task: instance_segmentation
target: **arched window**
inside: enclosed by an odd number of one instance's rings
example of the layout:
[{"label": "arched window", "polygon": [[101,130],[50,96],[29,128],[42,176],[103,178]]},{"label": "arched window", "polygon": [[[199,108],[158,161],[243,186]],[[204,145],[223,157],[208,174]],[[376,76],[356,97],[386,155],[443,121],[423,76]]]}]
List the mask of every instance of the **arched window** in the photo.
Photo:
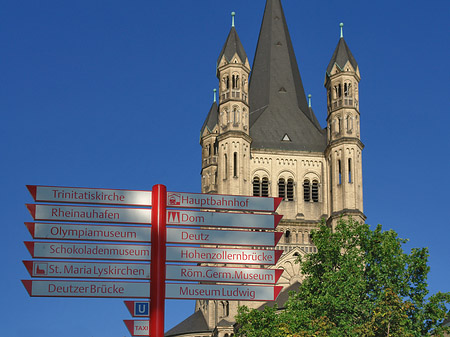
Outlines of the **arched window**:
[{"label": "arched window", "polygon": [[253,196],[261,196],[261,183],[259,177],[254,177],[253,180]]},{"label": "arched window", "polygon": [[257,196],[268,197],[269,195],[269,181],[267,177],[263,177],[261,181],[259,177],[254,177],[253,180],[253,196]]},{"label": "arched window", "polygon": [[313,180],[312,185],[312,201],[314,202],[318,202],[319,200],[319,184],[317,180]]},{"label": "arched window", "polygon": [[351,83],[345,83],[344,86],[344,96],[347,97],[352,97],[352,87]]},{"label": "arched window", "polygon": [[286,230],[285,235],[285,243],[290,243],[291,241],[291,235],[290,230]]},{"label": "arched window", "polygon": [[233,110],[233,121],[234,125],[237,125],[239,122],[239,109],[236,107],[234,107]]},{"label": "arched window", "polygon": [[311,188],[310,183],[311,182],[307,179],[305,179],[303,184],[304,196],[304,200],[305,202],[309,202],[311,200],[310,195]]},{"label": "arched window", "polygon": [[237,177],[238,175],[238,165],[237,152],[234,152],[233,157],[233,177]]},{"label": "arched window", "polygon": [[349,158],[348,161],[348,182],[351,183],[352,183],[352,167],[351,158]]},{"label": "arched window", "polygon": [[269,195],[269,182],[267,177],[265,177],[262,179],[261,190],[261,196],[264,197],[268,197]]},{"label": "arched window", "polygon": [[341,160],[338,160],[338,184],[340,185],[342,182],[342,177],[341,164]]},{"label": "arched window", "polygon": [[224,154],[224,179],[227,179],[228,171],[228,165],[227,154]]},{"label": "arched window", "polygon": [[232,89],[239,89],[239,75],[232,75]]},{"label": "arched window", "polygon": [[280,178],[278,182],[278,197],[282,198],[284,201],[286,198],[286,189],[285,180],[282,178]]},{"label": "arched window", "polygon": [[293,179],[289,178],[287,184],[287,191],[286,196],[288,201],[293,201],[294,199],[294,183]]},{"label": "arched window", "polygon": [[228,76],[228,75],[223,78],[223,83],[226,90],[228,90],[230,87],[230,78]]}]

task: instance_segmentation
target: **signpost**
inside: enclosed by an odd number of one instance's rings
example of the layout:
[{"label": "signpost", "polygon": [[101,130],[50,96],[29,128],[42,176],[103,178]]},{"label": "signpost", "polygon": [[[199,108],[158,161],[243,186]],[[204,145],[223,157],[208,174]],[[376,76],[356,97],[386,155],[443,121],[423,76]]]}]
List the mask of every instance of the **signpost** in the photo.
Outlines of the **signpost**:
[{"label": "signpost", "polygon": [[[124,320],[132,336],[164,337],[164,307],[166,298],[177,299],[255,301],[274,301],[283,288],[275,285],[284,270],[264,268],[276,264],[282,254],[281,250],[266,249],[275,246],[283,234],[274,232],[282,217],[274,213],[282,199],[276,198],[170,192],[162,185],[154,185],[152,191],[26,185],[35,201],[54,204],[26,204],[35,222],[25,223],[33,238],[47,241],[26,241],[26,246],[33,258],[46,259],[23,262],[31,276],[39,279],[22,281],[31,297],[69,297],[142,298],[142,301],[124,301],[133,317],[150,317],[150,320]],[[97,260],[127,260],[132,262],[101,262]],[[167,243],[188,245],[192,246],[167,246]],[[191,283],[166,283],[167,280]],[[109,241],[122,243],[102,243],[98,241]],[[181,264],[165,264],[172,261]],[[184,210],[178,208],[199,209],[195,210]],[[204,264],[226,264],[221,266]]]}]

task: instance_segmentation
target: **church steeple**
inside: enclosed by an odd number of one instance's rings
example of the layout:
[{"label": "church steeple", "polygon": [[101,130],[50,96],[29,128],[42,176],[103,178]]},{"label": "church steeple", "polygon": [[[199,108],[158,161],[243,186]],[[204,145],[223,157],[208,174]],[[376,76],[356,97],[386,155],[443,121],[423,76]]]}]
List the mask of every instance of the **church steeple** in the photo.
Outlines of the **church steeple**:
[{"label": "church steeple", "polygon": [[341,32],[339,41],[326,70],[325,81],[324,85],[327,90],[327,108],[328,112],[327,123],[327,141],[328,145],[325,153],[330,173],[330,201],[329,205],[331,217],[329,221],[334,224],[335,220],[342,214],[351,215],[358,221],[365,221],[363,212],[362,177],[362,151],[364,146],[360,140],[359,84],[360,76],[358,65],[343,37],[343,24],[340,23]]},{"label": "church steeple", "polygon": [[[283,10],[280,0],[267,0],[253,65],[253,69],[250,81],[250,89],[249,93],[251,113],[250,118],[251,135],[256,148],[319,151],[323,151],[326,145],[324,133],[313,112],[309,109],[298,66]],[[287,133],[290,142],[282,141]]]},{"label": "church steeple", "polygon": [[229,194],[248,194],[250,190],[248,167],[249,167],[251,139],[249,135],[248,77],[250,73],[250,67],[247,55],[236,31],[234,19],[236,13],[232,12],[232,26],[217,62],[217,76],[219,80],[219,104],[218,109],[219,113],[218,120],[219,129],[218,142],[218,153],[219,169],[217,174],[218,178],[218,193]]}]

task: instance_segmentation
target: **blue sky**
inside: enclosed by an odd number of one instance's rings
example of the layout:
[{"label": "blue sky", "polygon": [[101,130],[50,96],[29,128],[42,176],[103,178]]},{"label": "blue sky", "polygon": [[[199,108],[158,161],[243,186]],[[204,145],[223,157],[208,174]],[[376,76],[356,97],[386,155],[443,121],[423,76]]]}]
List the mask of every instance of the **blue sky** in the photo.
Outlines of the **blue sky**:
[{"label": "blue sky", "polygon": [[[1,253],[3,268],[0,280],[2,323],[0,334],[9,337],[71,336],[113,337],[129,335],[122,320],[131,318],[122,300],[64,299],[30,298],[19,280],[29,278],[21,260],[31,259],[22,242],[31,238],[22,222],[32,220],[24,205],[32,201],[25,184],[137,189],[150,189],[155,184],[165,184],[170,191],[200,192],[200,159],[199,130],[212,103],[212,90],[217,87],[214,65],[230,29],[230,12],[236,10],[236,28],[252,64],[264,7],[265,0],[239,1],[198,0],[194,1],[109,1],[3,0],[0,14],[0,70],[0,127],[1,185],[0,202],[3,220]],[[360,86],[361,135],[365,148],[363,153],[364,209],[369,225],[382,224],[385,229],[394,229],[401,237],[411,239],[405,248],[430,247],[430,267],[429,282],[431,292],[450,291],[448,197],[450,169],[448,127],[450,123],[448,99],[450,90],[447,67],[450,54],[449,31],[450,12],[447,0],[431,0],[425,3],[406,1],[314,1],[284,0],[283,4],[306,93],[312,95],[312,104],[320,123],[325,127],[326,97],[323,85],[326,68],[339,39],[339,23],[344,22],[344,37],[359,65],[362,79]],[[166,327],[170,328],[194,312],[194,302],[171,300],[166,304]]]}]

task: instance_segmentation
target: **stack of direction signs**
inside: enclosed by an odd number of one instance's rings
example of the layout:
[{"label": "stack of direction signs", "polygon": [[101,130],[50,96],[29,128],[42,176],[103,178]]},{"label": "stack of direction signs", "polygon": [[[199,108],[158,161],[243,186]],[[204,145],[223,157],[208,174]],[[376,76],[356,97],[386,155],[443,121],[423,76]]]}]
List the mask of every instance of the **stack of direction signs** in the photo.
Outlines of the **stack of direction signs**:
[{"label": "stack of direction signs", "polygon": [[274,213],[280,202],[281,198],[268,198],[167,192],[164,185],[155,185],[152,191],[141,191],[28,185],[28,189],[36,202],[44,202],[53,204],[26,204],[35,222],[25,223],[35,241],[26,241],[25,244],[33,258],[41,260],[23,261],[31,276],[39,279],[22,281],[31,297],[93,297],[146,299],[141,301],[124,301],[133,317],[147,317],[147,320],[124,320],[132,336],[162,336],[164,323],[164,299],[227,300],[271,301],[276,299],[282,288],[274,285],[281,276],[282,270],[264,268],[276,264],[283,251],[273,250],[282,234],[273,232],[282,217]]}]

